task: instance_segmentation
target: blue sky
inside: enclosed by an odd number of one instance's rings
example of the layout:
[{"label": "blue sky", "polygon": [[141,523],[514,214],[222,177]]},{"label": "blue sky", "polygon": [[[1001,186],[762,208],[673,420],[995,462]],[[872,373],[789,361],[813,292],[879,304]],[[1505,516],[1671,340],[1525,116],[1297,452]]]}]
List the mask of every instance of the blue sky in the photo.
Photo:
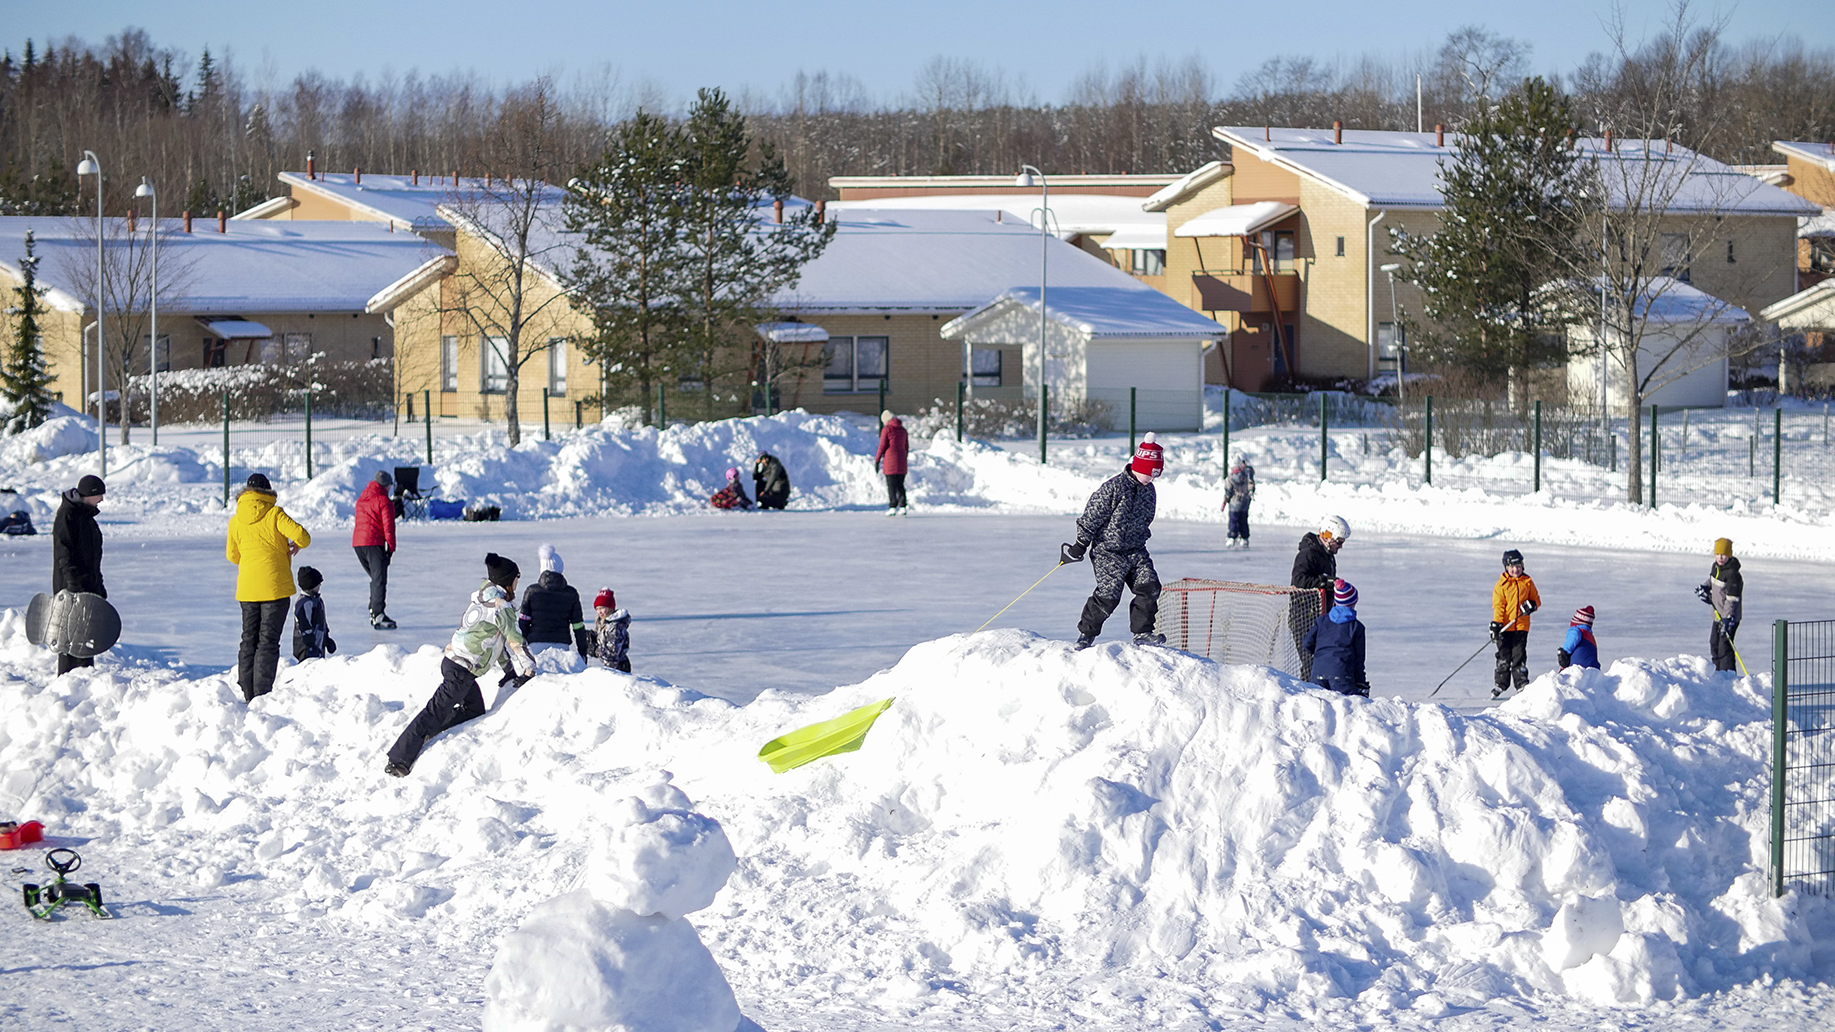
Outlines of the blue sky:
[{"label": "blue sky", "polygon": [[[1532,71],[1564,71],[1609,43],[1603,23],[1613,5],[1573,0],[1504,3],[1439,0],[1381,3],[1316,0],[1309,4],[1241,4],[1168,0],[1147,4],[1070,0],[1048,3],[933,0],[920,4],[863,4],[818,0],[779,7],[687,0],[657,3],[503,0],[318,0],[310,3],[126,2],[122,0],[0,0],[1,44],[17,54],[24,40],[77,36],[97,42],[129,25],[145,28],[159,45],[181,48],[194,58],[203,46],[230,51],[249,80],[282,83],[310,67],[334,76],[473,71],[499,82],[554,71],[565,82],[612,72],[621,85],[649,84],[679,103],[705,84],[774,94],[799,71],[841,73],[857,79],[876,99],[896,99],[909,91],[919,70],[935,56],[971,60],[1002,71],[1040,100],[1061,100],[1075,77],[1097,65],[1200,55],[1226,92],[1240,74],[1273,55],[1307,55],[1329,61],[1362,55],[1432,52],[1449,29],[1469,22],[1532,44]],[[1704,16],[1725,15],[1731,41],[1796,37],[1813,49],[1835,47],[1835,4],[1824,0],[1747,0],[1697,7]],[[1672,8],[1660,0],[1625,0],[1621,5],[1634,37],[1656,31]]]}]

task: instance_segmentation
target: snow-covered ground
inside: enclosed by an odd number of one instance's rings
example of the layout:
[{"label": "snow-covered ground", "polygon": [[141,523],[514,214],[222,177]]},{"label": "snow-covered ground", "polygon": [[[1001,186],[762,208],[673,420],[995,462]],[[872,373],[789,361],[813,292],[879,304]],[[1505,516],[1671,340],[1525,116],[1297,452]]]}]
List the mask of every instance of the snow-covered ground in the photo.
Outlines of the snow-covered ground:
[{"label": "snow-covered ground", "polygon": [[[233,473],[277,471],[282,503],[317,535],[298,561],[322,569],[338,657],[284,668],[276,693],[244,707],[233,685],[233,569],[222,560],[221,474],[209,443],[112,450],[104,571],[127,630],[96,671],[52,679],[52,657],[24,642],[17,610],[49,580],[46,538],[0,541],[0,816],[37,817],[104,885],[120,920],[39,922],[7,910],[0,969],[32,989],[0,997],[0,1021],[27,1028],[476,1028],[486,973],[499,943],[538,905],[570,890],[615,805],[666,771],[731,838],[740,866],[711,909],[690,915],[752,1022],[766,1029],[1173,1027],[1549,1023],[1556,1026],[1825,1027],[1835,1012],[1835,913],[1824,900],[1766,893],[1766,682],[1714,675],[1702,662],[1708,619],[1692,595],[1712,537],[1735,538],[1748,576],[1747,657],[1759,674],[1768,620],[1826,616],[1828,480],[1806,448],[1783,509],[1701,490],[1698,504],[1647,511],[1610,503],[1610,475],[1548,462],[1552,491],[1521,498],[1521,460],[1436,464],[1436,487],[1406,481],[1404,460],[1347,434],[1327,484],[1316,482],[1317,431],[1266,429],[1234,435],[1261,473],[1254,549],[1223,551],[1215,436],[1171,437],[1153,549],[1161,574],[1282,583],[1301,527],[1335,511],[1355,526],[1340,570],[1361,589],[1378,701],[1329,697],[1276,674],[1109,642],[1079,654],[1064,645],[1090,581],[1086,566],[1060,569],[980,635],[966,635],[1048,570],[1088,490],[1121,463],[1125,441],[1062,443],[1044,468],[1022,447],[914,441],[912,517],[884,519],[868,434],[844,419],[793,415],[662,431],[590,430],[511,451],[480,436],[439,441],[441,491],[505,506],[506,523],[405,525],[390,588],[394,633],[363,627],[364,582],[347,545],[353,495],[376,466],[417,461],[421,439],[354,436],[319,444],[319,477],[287,481],[287,443],[236,452]],[[636,673],[549,673],[513,692],[486,691],[491,713],[436,740],[405,782],[381,776],[382,752],[437,682],[438,651],[491,549],[534,567],[539,543],[554,542],[582,591],[610,585],[630,610]],[[1499,550],[1522,546],[1548,606],[1530,641],[1535,684],[1519,698],[1487,710],[1488,655],[1427,702],[1432,686],[1482,642]],[[898,698],[859,751],[775,776],[754,755],[770,736],[887,695]],[[785,458],[799,497],[786,513],[706,513],[700,500],[762,446]],[[89,469],[80,427],[62,426],[32,464],[9,457],[4,474],[48,529],[53,493]],[[1548,673],[1566,612],[1596,606],[1605,673]]]}]

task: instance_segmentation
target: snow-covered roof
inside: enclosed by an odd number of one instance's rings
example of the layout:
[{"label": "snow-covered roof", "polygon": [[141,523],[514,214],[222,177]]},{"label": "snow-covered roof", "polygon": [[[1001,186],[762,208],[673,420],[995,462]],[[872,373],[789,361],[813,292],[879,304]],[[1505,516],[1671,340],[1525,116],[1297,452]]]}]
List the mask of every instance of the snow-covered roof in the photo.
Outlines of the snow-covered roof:
[{"label": "snow-covered roof", "polygon": [[[1051,227],[1054,233],[1065,238],[1076,235],[1099,235],[1133,229],[1158,231],[1163,241],[1166,222],[1165,214],[1143,211],[1141,198],[1098,194],[1053,193],[1050,197]],[[873,210],[881,211],[910,210],[1002,211],[1004,218],[1023,224],[1037,224],[1040,196],[1036,191],[1029,194],[1012,193],[935,195],[878,198],[867,200],[829,202],[828,211]]]},{"label": "snow-covered roof", "polygon": [[1210,211],[1186,221],[1173,234],[1181,238],[1202,238],[1247,236],[1291,216],[1300,209],[1297,205],[1275,201],[1262,201],[1245,204],[1227,206]]},{"label": "snow-covered roof", "polygon": [[[1803,290],[1762,309],[1759,315],[1760,319],[1793,328],[1808,328],[1835,324],[1835,278],[1822,280]],[[1826,306],[1827,312],[1815,311]]]},{"label": "snow-covered roof", "polygon": [[1120,229],[1104,238],[1099,246],[1109,250],[1133,250],[1137,249],[1164,250],[1167,246],[1166,228],[1163,224],[1157,227],[1139,226],[1130,226]]},{"label": "snow-covered roof", "polygon": [[1770,148],[1776,153],[1815,164],[1831,171],[1835,171],[1835,142],[1814,142],[1774,141]]},{"label": "snow-covered roof", "polygon": [[[1751,315],[1745,310],[1672,277],[1656,276],[1642,280],[1635,317],[1657,323],[1745,323],[1751,321]],[[1601,288],[1601,280],[1596,276],[1591,280],[1594,292]]]},{"label": "snow-covered roof", "polygon": [[[1115,287],[1060,287],[1052,284],[1045,293],[1045,316],[1093,338],[1166,339],[1220,339],[1227,331],[1222,326],[1155,290],[1123,289]],[[1040,309],[1040,290],[1036,286],[1012,288],[972,311],[944,325],[939,332],[944,339],[954,339],[974,332],[974,327],[1015,307],[1037,313]]]},{"label": "snow-covered roof", "polygon": [[760,324],[754,328],[760,336],[773,343],[824,343],[830,338],[826,329],[813,324],[798,322],[782,321]]},{"label": "snow-covered roof", "polygon": [[1798,238],[1835,238],[1835,209],[1824,209],[1818,215],[1800,217],[1798,221]]},{"label": "snow-covered roof", "polygon": [[[228,221],[224,233],[211,226],[185,234],[181,220],[162,218],[159,242],[162,280],[184,286],[162,302],[162,312],[193,315],[306,312],[363,312],[369,298],[442,252],[425,239],[372,222],[310,221]],[[86,217],[0,217],[0,264],[16,281],[27,230],[35,232],[39,282],[54,288],[46,302],[65,311],[82,311],[88,299],[78,297],[72,268],[90,269],[94,254],[93,220]],[[140,221],[139,232],[147,234],[149,221]]]},{"label": "snow-covered roof", "polygon": [[[360,182],[352,174],[318,173],[316,178],[309,178],[305,173],[283,172],[277,177],[297,192],[316,193],[352,207],[380,221],[391,222],[399,228],[411,230],[446,229],[450,224],[436,212],[439,205],[476,196],[487,188],[485,179],[459,176],[456,185],[453,176],[420,176],[417,183],[412,176],[364,173]],[[260,218],[258,206],[240,214],[238,218]]]},{"label": "snow-covered roof", "polygon": [[1233,167],[1230,163],[1219,160],[1214,160],[1204,164],[1148,197],[1141,206],[1144,211],[1161,212],[1193,193],[1233,173]]},{"label": "snow-covered roof", "polygon": [[[1459,145],[1459,135],[1446,133],[1447,146],[1436,146],[1436,134],[1345,129],[1342,144],[1334,143],[1334,130],[1221,126],[1213,129],[1213,136],[1262,160],[1320,182],[1367,207],[1436,210],[1443,206],[1439,174],[1441,161]],[[1681,146],[1666,147],[1658,141],[1615,140],[1609,151],[1603,138],[1576,139],[1575,148],[1591,160],[1612,162],[1605,169],[1606,188],[1618,199],[1628,195],[1627,183],[1656,182],[1652,196],[1668,196],[1668,210],[1751,215],[1807,215],[1819,210],[1808,201],[1746,175],[1732,167]]]},{"label": "snow-covered roof", "polygon": [[273,335],[271,330],[265,325],[254,321],[236,318],[217,318],[199,317],[195,320],[214,336],[225,339],[263,339]]}]

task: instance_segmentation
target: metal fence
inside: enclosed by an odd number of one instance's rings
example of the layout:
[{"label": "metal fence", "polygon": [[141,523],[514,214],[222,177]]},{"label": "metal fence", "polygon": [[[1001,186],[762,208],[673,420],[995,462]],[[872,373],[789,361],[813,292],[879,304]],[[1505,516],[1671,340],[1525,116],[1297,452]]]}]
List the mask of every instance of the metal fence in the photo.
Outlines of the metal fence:
[{"label": "metal fence", "polygon": [[1788,887],[1825,895],[1835,894],[1835,620],[1803,622],[1775,621],[1773,639],[1773,752],[1771,806],[1771,865],[1774,893],[1781,896]]}]

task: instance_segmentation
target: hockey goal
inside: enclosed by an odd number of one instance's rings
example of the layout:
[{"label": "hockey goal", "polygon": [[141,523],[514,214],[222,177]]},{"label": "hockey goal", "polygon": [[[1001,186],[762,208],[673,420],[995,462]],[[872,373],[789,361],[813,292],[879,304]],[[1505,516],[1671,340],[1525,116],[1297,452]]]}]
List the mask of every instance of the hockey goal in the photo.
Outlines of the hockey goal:
[{"label": "hockey goal", "polygon": [[1188,578],[1162,585],[1156,629],[1174,647],[1225,663],[1271,666],[1295,676],[1305,676],[1299,641],[1321,613],[1322,594],[1319,590]]}]

